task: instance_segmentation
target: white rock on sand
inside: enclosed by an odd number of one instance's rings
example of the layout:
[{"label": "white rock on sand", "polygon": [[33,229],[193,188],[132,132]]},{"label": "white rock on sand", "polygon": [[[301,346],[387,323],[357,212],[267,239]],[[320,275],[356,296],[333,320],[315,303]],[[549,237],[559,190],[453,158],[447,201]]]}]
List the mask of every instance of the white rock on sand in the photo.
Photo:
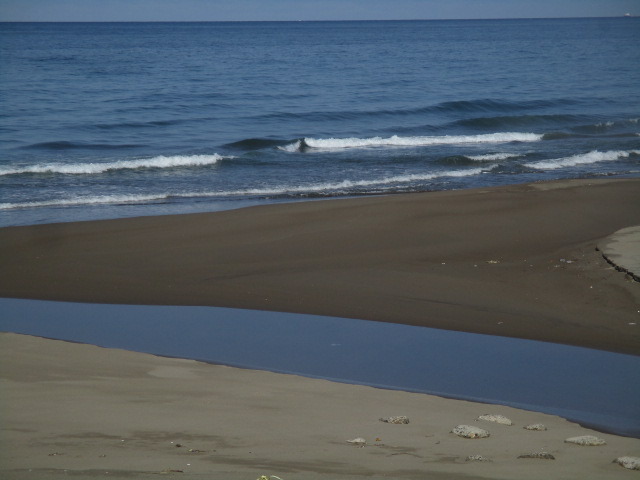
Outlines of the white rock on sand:
[{"label": "white rock on sand", "polygon": [[531,425],[527,425],[524,427],[523,428],[527,430],[538,431],[546,431],[547,429],[547,427],[545,425],[541,424],[529,424]]},{"label": "white rock on sand", "polygon": [[510,426],[514,423],[508,418],[502,415],[496,414],[483,414],[478,417],[478,420],[482,420]]},{"label": "white rock on sand", "polygon": [[471,439],[480,438],[485,438],[490,436],[490,432],[486,430],[477,427],[466,425],[457,425],[452,431],[455,435],[465,438],[473,438]]},{"label": "white rock on sand", "polygon": [[551,454],[547,452],[532,452],[534,453],[529,453],[518,456],[519,459],[529,459],[527,458],[536,459],[540,459],[555,460],[555,457]]},{"label": "white rock on sand", "polygon": [[607,443],[602,439],[592,435],[583,435],[585,436],[580,436],[568,438],[565,441],[565,443],[571,443],[583,446],[597,446],[604,445]]},{"label": "white rock on sand", "polygon": [[364,446],[366,445],[366,441],[365,439],[361,437],[359,437],[349,440],[346,442],[357,446]]},{"label": "white rock on sand", "polygon": [[397,424],[409,424],[409,420],[407,416],[391,416],[393,417],[381,418],[379,420],[386,423]]},{"label": "white rock on sand", "polygon": [[640,457],[622,456],[613,461],[625,468],[633,470],[640,470]]}]

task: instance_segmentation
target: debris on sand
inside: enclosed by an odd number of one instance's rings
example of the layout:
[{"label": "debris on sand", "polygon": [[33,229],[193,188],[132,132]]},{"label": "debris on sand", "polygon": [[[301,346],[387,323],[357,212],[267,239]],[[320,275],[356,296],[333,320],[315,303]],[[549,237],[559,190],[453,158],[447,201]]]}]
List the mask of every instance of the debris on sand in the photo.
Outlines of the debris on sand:
[{"label": "debris on sand", "polygon": [[486,430],[477,427],[466,425],[457,425],[452,431],[455,435],[465,438],[469,438],[473,439],[480,438],[485,438],[490,436],[490,433]]}]

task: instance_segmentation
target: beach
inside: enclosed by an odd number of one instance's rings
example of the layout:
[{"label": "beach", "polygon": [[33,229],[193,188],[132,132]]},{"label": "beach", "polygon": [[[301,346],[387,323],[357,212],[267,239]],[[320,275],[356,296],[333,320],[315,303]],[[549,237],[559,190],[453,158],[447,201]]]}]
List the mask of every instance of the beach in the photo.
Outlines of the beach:
[{"label": "beach", "polygon": [[640,354],[640,330],[635,324],[639,321],[640,290],[638,284],[613,268],[596,249],[611,233],[640,223],[640,179],[589,179],[538,183],[488,188],[270,205],[212,213],[0,228],[1,269],[0,296],[81,302],[172,305],[201,305],[303,313],[381,321],[554,342],[633,354]]},{"label": "beach", "polygon": [[[613,462],[617,457],[638,455],[640,440],[591,431],[558,417],[506,407],[439,398],[428,395],[378,389],[281,374],[228,367],[5,333],[0,334],[0,384],[2,388],[3,427],[0,472],[4,479],[99,478],[156,478],[252,480],[264,475],[287,480],[381,478],[424,479],[532,479],[549,478],[576,479],[631,478],[637,474]],[[487,438],[461,438],[450,432],[459,425],[478,427],[491,433]],[[599,446],[583,446],[564,442],[569,438],[591,434],[607,443]],[[484,414],[502,415],[514,422],[511,426],[477,419]],[[407,416],[408,424],[396,424],[380,421],[395,416]],[[544,424],[547,430],[539,431],[522,428],[531,424]],[[518,458],[544,453],[546,458]],[[348,443],[361,437],[366,443]],[[485,460],[467,460],[478,455]]]},{"label": "beach", "polygon": [[[0,296],[82,302],[171,305],[205,305],[339,316],[555,342],[637,355],[640,351],[638,283],[606,261],[596,246],[620,229],[638,224],[640,199],[639,179],[593,179],[536,183],[503,187],[272,205],[212,213],[0,228],[1,267]],[[356,478],[575,479],[626,478],[636,474],[612,462],[622,456],[639,456],[640,440],[592,431],[559,417],[506,407],[210,364],[2,332],[0,339],[3,426],[2,478],[154,478],[159,474],[175,478],[253,479],[265,474],[283,479]],[[489,438],[461,439],[451,431],[460,424],[488,429]],[[566,438],[593,434],[607,443],[600,446],[580,446],[565,442]],[[504,415],[514,422],[511,426],[477,419],[482,414]],[[395,416],[408,416],[409,424],[393,424],[379,420]],[[545,431],[525,430],[528,424],[545,424]]]}]

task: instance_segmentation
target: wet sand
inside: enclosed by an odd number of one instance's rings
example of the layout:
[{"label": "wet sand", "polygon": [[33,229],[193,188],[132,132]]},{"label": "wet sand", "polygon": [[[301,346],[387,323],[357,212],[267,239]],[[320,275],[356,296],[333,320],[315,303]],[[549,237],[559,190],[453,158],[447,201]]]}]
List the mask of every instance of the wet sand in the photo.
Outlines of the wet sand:
[{"label": "wet sand", "polygon": [[503,187],[271,205],[214,213],[5,228],[0,229],[0,296],[90,302],[142,304],[205,305],[305,313],[383,321],[556,342],[640,355],[640,291],[639,284],[613,268],[596,249],[597,243],[619,229],[640,224],[640,179],[592,179],[541,183]]},{"label": "wet sand", "polygon": [[[0,477],[9,480],[36,479],[155,478],[253,480],[264,474],[287,480],[336,479],[521,479],[560,478],[568,480],[632,478],[637,474],[611,462],[620,456],[638,456],[640,440],[590,431],[558,417],[506,407],[445,399],[429,395],[386,390],[261,371],[247,370],[7,333],[0,334],[0,396],[3,431],[0,440]],[[465,439],[450,432],[461,423],[489,430],[489,438]],[[607,443],[601,446],[580,446],[564,442],[566,438],[593,434]],[[476,419],[485,413],[507,416],[515,425],[509,426]],[[384,423],[378,419],[402,415],[408,417],[409,424]],[[543,423],[547,431],[524,430],[524,425]],[[532,454],[550,453],[555,459],[517,457]],[[364,446],[347,443],[359,437],[367,441]],[[467,461],[472,455],[480,455],[489,461]]]}]

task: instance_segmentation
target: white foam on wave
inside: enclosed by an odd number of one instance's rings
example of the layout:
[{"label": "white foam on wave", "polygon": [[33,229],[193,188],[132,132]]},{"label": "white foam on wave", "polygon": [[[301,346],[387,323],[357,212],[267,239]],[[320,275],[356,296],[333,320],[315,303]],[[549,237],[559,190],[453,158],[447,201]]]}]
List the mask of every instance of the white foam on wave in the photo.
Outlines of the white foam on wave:
[{"label": "white foam on wave", "polygon": [[295,142],[287,145],[276,147],[280,150],[288,152],[295,152],[299,151],[303,143],[299,140]]},{"label": "white foam on wave", "polygon": [[12,175],[30,173],[51,173],[75,175],[83,175],[104,173],[110,171],[147,168],[159,168],[157,169],[169,168],[212,165],[227,157],[216,154],[210,155],[160,156],[147,159],[127,160],[104,163],[52,164],[41,164],[16,168],[0,168],[0,176]]},{"label": "white foam on wave", "polygon": [[521,157],[521,154],[499,153],[493,154],[488,154],[472,156],[468,156],[466,157],[474,161],[484,162],[485,161],[499,161],[508,159]]},{"label": "white foam on wave", "polygon": [[483,173],[487,169],[478,168],[472,169],[420,174],[411,174],[392,176],[375,179],[359,180],[345,180],[338,182],[333,182],[294,186],[281,186],[259,189],[249,189],[233,191],[215,192],[201,194],[201,196],[228,196],[251,195],[281,195],[299,193],[310,193],[342,191],[358,187],[381,186],[431,180],[438,178],[449,177],[461,177],[474,176]]},{"label": "white foam on wave", "polygon": [[[403,147],[455,144],[484,143],[504,143],[516,141],[523,142],[533,142],[542,140],[543,135],[531,133],[504,132],[490,134],[468,135],[425,136],[403,137],[395,135],[390,137],[350,138],[330,138],[322,139],[304,138],[304,146],[314,149],[325,150],[334,150],[358,148]],[[298,151],[303,145],[301,140],[281,148],[286,151]]]},{"label": "white foam on wave", "polygon": [[523,164],[527,167],[538,169],[552,170],[580,165],[597,163],[607,161],[614,161],[622,158],[626,158],[633,154],[640,155],[640,151],[610,151],[602,152],[596,150],[583,154],[573,155],[573,156]]},{"label": "white foam on wave", "polygon": [[380,186],[424,181],[447,177],[464,177],[478,175],[486,171],[486,169],[477,168],[464,170],[446,171],[434,173],[398,175],[375,179],[361,180],[345,180],[338,182],[333,182],[294,186],[290,185],[275,186],[268,188],[260,188],[226,191],[202,192],[191,192],[151,195],[113,195],[78,197],[70,199],[57,199],[19,203],[0,203],[0,210],[5,210],[25,208],[54,207],[62,207],[88,205],[100,205],[134,203],[140,203],[165,200],[171,197],[178,198],[253,196],[284,195],[302,193],[311,193],[343,191],[359,187]]},{"label": "white foam on wave", "polygon": [[94,196],[80,197],[65,199],[56,199],[18,203],[0,203],[0,210],[6,210],[26,208],[55,207],[63,207],[87,205],[102,205],[115,204],[138,203],[168,199],[168,195],[102,195],[100,196]]}]

